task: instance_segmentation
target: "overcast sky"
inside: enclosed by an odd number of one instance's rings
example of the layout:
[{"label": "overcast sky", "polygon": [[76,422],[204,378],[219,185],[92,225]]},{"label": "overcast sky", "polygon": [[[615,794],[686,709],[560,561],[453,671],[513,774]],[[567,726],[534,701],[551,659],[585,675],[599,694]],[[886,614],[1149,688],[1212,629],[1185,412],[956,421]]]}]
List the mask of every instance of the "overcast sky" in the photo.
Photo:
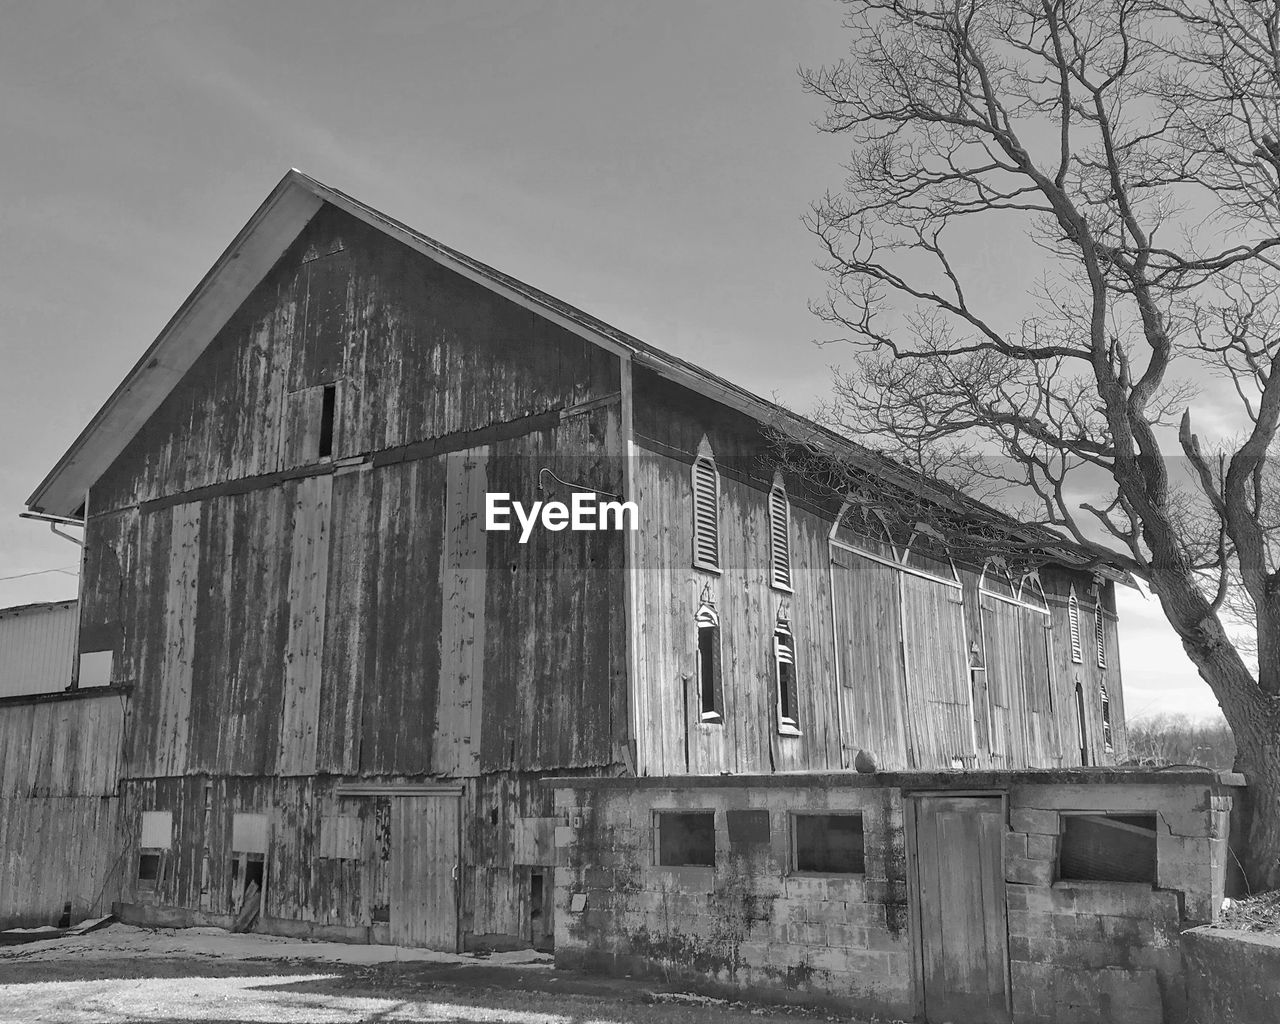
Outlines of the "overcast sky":
[{"label": "overcast sky", "polygon": [[[0,606],[74,596],[78,549],[17,516],[28,496],[284,172],[292,165],[485,262],[556,295],[647,341],[805,412],[825,393],[840,350],[810,344],[823,331],[805,305],[824,291],[815,245],[800,222],[809,202],[840,182],[843,145],[811,127],[822,108],[798,86],[797,67],[832,61],[845,52],[841,8],[831,0],[416,0],[412,2],[8,2],[0,44],[0,437],[0,578],[0,595]],[[1152,603],[1131,592],[1121,596],[1121,655],[1129,713],[1216,713],[1216,705]],[[984,266],[1004,270],[999,238],[977,240]],[[989,275],[993,296],[1010,287],[1004,272]]]}]

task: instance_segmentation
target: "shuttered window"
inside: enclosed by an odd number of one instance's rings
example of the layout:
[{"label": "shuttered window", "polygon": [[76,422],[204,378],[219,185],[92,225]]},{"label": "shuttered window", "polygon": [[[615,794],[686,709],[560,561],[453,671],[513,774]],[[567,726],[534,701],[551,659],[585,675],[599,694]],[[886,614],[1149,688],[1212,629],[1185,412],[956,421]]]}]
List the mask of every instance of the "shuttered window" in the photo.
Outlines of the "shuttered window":
[{"label": "shuttered window", "polygon": [[1073,587],[1068,602],[1068,608],[1071,654],[1071,661],[1077,664],[1082,663],[1082,654],[1081,631],[1079,603]]},{"label": "shuttered window", "polygon": [[1106,669],[1107,665],[1104,621],[1100,603],[1095,612],[1095,637],[1098,667]]},{"label": "shuttered window", "polygon": [[719,516],[719,499],[720,483],[719,474],[705,438],[692,468],[693,500],[693,567],[715,573],[720,573]]},{"label": "shuttered window", "polygon": [[1113,750],[1113,741],[1111,711],[1109,695],[1104,682],[1100,687],[1100,695],[1102,719],[1104,747],[1108,753]]},{"label": "shuttered window", "polygon": [[790,508],[788,498],[780,476],[776,476],[769,495],[770,563],[770,582],[772,587],[788,592],[792,591],[791,554],[790,545]]},{"label": "shuttered window", "polygon": [[773,641],[778,717],[778,732],[787,735],[799,735],[798,722],[798,692],[794,640],[787,621],[779,618],[776,626]]},{"label": "shuttered window", "polygon": [[721,673],[721,649],[718,616],[711,606],[704,604],[697,614],[697,673],[700,703],[700,721],[707,723],[718,723],[722,721],[723,711],[723,693]]}]

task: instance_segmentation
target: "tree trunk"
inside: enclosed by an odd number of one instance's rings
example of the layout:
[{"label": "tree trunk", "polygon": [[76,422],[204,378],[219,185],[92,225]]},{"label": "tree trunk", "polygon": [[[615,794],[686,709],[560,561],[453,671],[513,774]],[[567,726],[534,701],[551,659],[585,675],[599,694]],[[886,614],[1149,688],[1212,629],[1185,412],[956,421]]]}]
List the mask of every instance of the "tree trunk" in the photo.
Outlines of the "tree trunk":
[{"label": "tree trunk", "polygon": [[1246,776],[1251,812],[1246,851],[1235,851],[1241,859],[1250,893],[1280,889],[1280,701],[1263,697],[1271,706],[1264,712],[1254,711],[1245,722],[1234,721],[1230,712],[1226,714],[1237,744],[1236,768]]}]

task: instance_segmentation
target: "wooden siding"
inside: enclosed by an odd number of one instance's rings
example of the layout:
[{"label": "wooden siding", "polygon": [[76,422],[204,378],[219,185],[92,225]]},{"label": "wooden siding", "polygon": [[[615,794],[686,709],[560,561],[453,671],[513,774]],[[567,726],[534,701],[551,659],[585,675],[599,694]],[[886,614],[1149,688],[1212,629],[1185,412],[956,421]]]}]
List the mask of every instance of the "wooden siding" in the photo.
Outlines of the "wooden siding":
[{"label": "wooden siding", "polygon": [[106,912],[117,895],[119,838],[117,834],[119,803],[116,793],[120,772],[124,696],[119,691],[96,692],[92,695],[0,705],[0,927],[56,924],[68,902],[75,920]]},{"label": "wooden siding", "polygon": [[[637,619],[640,653],[635,692],[641,715],[640,762],[647,774],[783,771],[811,767],[840,768],[841,760],[834,652],[831,634],[826,524],[808,510],[792,508],[792,595],[770,587],[768,482],[762,490],[722,470],[720,516],[721,572],[718,576],[692,568],[692,485],[688,462],[643,447],[635,457],[636,502],[639,508],[638,557],[640,577]],[[705,594],[715,605],[720,619],[725,724],[702,724],[697,696],[695,619]],[[795,644],[800,736],[780,735],[777,728],[777,700],[772,638],[779,610],[785,604]]]},{"label": "wooden siding", "polygon": [[[394,919],[398,899],[402,915],[417,901],[407,858],[414,858],[413,844],[396,843],[397,821],[402,832],[420,796],[394,796],[396,783],[390,781],[381,795],[343,796],[339,780],[323,776],[280,778],[192,776],[126,782],[120,849],[123,902],[181,909],[210,922],[225,922],[235,909],[231,875],[233,818],[244,813],[265,815],[267,827],[265,926],[269,931],[287,921],[301,927],[343,929],[350,938],[378,938],[378,928]],[[459,804],[461,833],[454,832],[461,909],[458,925],[464,944],[475,945],[503,936],[509,944],[530,941],[531,871],[540,871],[550,886],[554,859],[552,843],[540,848],[519,839],[550,817],[552,796],[536,774],[499,774],[464,780]],[[154,887],[138,881],[138,863],[143,812],[159,810],[173,813],[173,843],[162,852],[160,877]],[[435,943],[435,938],[409,934],[410,939]],[[330,837],[340,829],[342,842]]]},{"label": "wooden siding", "polygon": [[831,574],[834,588],[834,636],[839,655],[841,695],[848,748],[854,752],[866,750],[882,770],[899,770],[911,767],[907,743],[905,668],[902,658],[902,626],[898,589],[898,571],[891,566],[861,557],[853,552],[834,547],[830,551]]},{"label": "wooden siding", "polygon": [[[793,596],[769,587],[768,499],[775,469],[761,427],[750,419],[637,369],[635,486],[642,527],[636,541],[640,569],[636,618],[639,671],[634,688],[639,711],[639,771],[648,775],[848,768],[859,749],[868,752],[881,769],[1047,767],[1076,763],[1074,679],[1080,676],[1088,704],[1091,763],[1110,763],[1124,755],[1123,712],[1114,642],[1114,615],[1107,614],[1108,669],[1099,669],[1091,647],[1083,665],[1069,665],[1064,598],[1072,583],[1082,593],[1095,585],[1089,575],[1050,565],[1040,569],[1048,609],[1013,609],[1008,627],[985,611],[979,590],[980,566],[953,569],[943,553],[913,550],[903,565],[888,544],[841,529],[839,543],[828,542],[836,510],[806,489],[803,481],[785,480],[792,504]],[[693,568],[691,468],[705,437],[720,473],[721,574]],[[777,733],[772,659],[767,648],[779,605],[786,600],[797,645],[802,712],[800,738]],[[714,602],[719,619],[724,673],[724,725],[700,721],[694,619],[705,596]],[[1111,695],[1114,751],[1103,751],[1099,683],[1105,678]],[[1107,583],[1101,589],[1104,605],[1113,600]]]},{"label": "wooden siding", "polygon": [[[602,767],[619,762],[627,731],[623,543],[618,533],[537,533],[526,545],[513,533],[485,533],[483,492],[503,489],[521,501],[557,496],[544,468],[565,480],[617,494],[623,486],[618,359],[441,268],[334,210],[323,210],[92,492],[83,632],[109,641],[122,679],[136,686],[129,735],[131,776],[344,774],[473,776],[482,771]],[[315,432],[323,385],[336,386],[333,458],[320,457]]]},{"label": "wooden siding", "polygon": [[319,386],[338,381],[333,459],[376,452],[585,402],[620,389],[618,361],[615,356],[466,280],[334,208],[324,206],[94,488],[91,510],[102,512],[229,481],[270,474],[315,461],[314,430]]}]

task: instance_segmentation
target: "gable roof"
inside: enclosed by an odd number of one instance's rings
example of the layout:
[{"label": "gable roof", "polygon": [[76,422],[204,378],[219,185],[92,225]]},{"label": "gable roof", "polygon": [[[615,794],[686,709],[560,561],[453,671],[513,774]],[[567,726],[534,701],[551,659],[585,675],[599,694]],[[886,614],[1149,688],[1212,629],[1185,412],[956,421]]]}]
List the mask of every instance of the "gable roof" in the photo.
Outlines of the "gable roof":
[{"label": "gable roof", "polygon": [[[89,486],[105,472],[325,203],[332,205],[456,273],[590,341],[650,369],[661,376],[756,419],[821,441],[843,459],[852,460],[870,473],[919,489],[922,478],[895,462],[760,397],[688,361],[650,345],[558,299],[435,240],[294,168],[286,173],[99,410],[26,501],[32,511],[77,518]],[[1012,520],[946,486],[930,481],[932,496],[948,505],[1015,525]],[[1085,560],[1070,557],[1071,543],[1055,541],[1068,564]]]}]

